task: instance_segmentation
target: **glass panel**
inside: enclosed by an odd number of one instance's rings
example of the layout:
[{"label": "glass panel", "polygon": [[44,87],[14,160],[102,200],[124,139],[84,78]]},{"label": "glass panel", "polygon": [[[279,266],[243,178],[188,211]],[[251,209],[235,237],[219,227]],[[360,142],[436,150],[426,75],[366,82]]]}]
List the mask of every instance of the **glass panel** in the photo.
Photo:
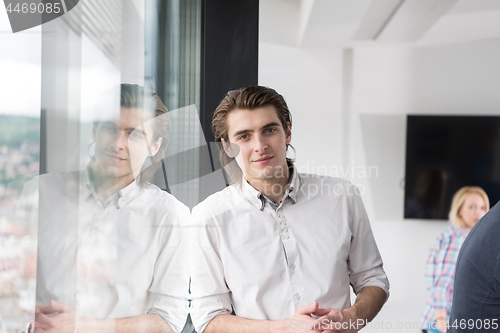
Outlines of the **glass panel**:
[{"label": "glass panel", "polygon": [[24,328],[24,324],[32,318],[34,307],[36,260],[36,212],[34,208],[35,195],[22,196],[24,185],[39,173],[40,122],[41,30],[39,26],[14,35],[11,33],[10,24],[4,7],[0,5],[0,43],[1,47],[0,58],[0,90],[1,94],[0,103],[0,331],[13,332]]},{"label": "glass panel", "polygon": [[[135,316],[143,313],[147,307],[148,288],[154,288],[152,273],[159,254],[149,252],[159,247],[154,242],[163,238],[148,239],[144,228],[136,230],[121,227],[129,221],[148,223],[146,207],[121,209],[127,197],[137,195],[131,187],[105,186],[125,169],[140,188],[148,188],[147,175],[154,165],[159,167],[150,181],[191,207],[199,201],[200,156],[206,145],[199,121],[201,0],[113,0],[109,1],[87,0],[79,2],[70,12],[39,27],[12,35],[5,8],[0,5],[0,64],[2,97],[0,103],[0,332],[21,332],[28,322],[34,322],[35,305],[48,305],[51,300],[57,300],[72,307],[78,315],[98,318]],[[171,112],[157,118],[160,98]],[[124,96],[142,96],[136,102],[124,101]],[[119,144],[126,146],[126,154],[121,156]],[[143,287],[143,295],[133,293]],[[131,305],[122,303],[129,296]],[[127,140],[120,141],[123,132]],[[177,231],[170,226],[172,236]],[[134,254],[137,258],[127,261]]]}]

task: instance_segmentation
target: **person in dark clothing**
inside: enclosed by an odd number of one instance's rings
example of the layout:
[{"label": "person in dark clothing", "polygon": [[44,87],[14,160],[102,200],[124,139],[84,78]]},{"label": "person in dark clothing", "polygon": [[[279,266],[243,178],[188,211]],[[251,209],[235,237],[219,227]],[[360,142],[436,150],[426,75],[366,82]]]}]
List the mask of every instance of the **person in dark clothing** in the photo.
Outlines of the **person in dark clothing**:
[{"label": "person in dark clothing", "polygon": [[500,242],[499,238],[500,232],[500,205],[496,204],[472,229],[462,246],[457,262],[454,287],[454,293],[451,310],[451,314],[447,332],[500,332]]}]

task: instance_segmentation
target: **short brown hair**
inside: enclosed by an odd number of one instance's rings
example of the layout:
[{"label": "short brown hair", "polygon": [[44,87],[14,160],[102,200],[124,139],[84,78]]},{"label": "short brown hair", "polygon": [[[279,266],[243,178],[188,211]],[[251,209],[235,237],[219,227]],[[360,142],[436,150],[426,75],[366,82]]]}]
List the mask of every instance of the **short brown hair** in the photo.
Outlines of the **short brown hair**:
[{"label": "short brown hair", "polygon": [[[223,138],[225,142],[229,142],[227,121],[227,117],[230,112],[237,109],[248,110],[252,110],[267,106],[273,106],[282,125],[285,130],[292,126],[292,117],[284,97],[271,88],[262,86],[248,86],[235,90],[229,91],[221,101],[213,114],[212,125],[212,129],[214,136],[216,142],[220,142]],[[220,153],[220,160],[222,165],[229,176],[229,183],[238,183],[241,179],[242,173],[240,168],[233,162],[235,158],[230,158],[225,152],[221,144],[219,147]],[[293,162],[292,159],[287,158],[287,162]]]},{"label": "short brown hair", "polygon": [[121,84],[121,89],[120,106],[127,108],[145,108],[154,111],[153,130],[153,136],[151,139],[151,143],[156,142],[160,137],[163,139],[160,147],[155,156],[150,157],[152,165],[146,168],[141,174],[139,181],[142,184],[150,181],[163,162],[164,155],[169,142],[171,127],[171,121],[168,114],[168,110],[158,95],[155,91],[135,84]]},{"label": "short brown hair", "polygon": [[469,194],[476,194],[480,195],[483,199],[485,203],[486,207],[486,212],[488,212],[490,208],[489,198],[486,193],[481,187],[475,186],[466,186],[461,188],[455,193],[453,197],[452,204],[449,214],[449,219],[457,229],[462,229],[466,227],[465,223],[459,215],[460,210]]},{"label": "short brown hair", "polygon": [[[120,84],[120,106],[126,108],[146,109],[154,112],[153,136],[150,140],[150,143],[155,143],[160,137],[163,139],[160,147],[156,155],[150,159],[152,164],[142,172],[139,180],[141,184],[150,181],[156,171],[161,165],[169,140],[171,128],[171,121],[168,112],[168,110],[156,92],[136,84]],[[99,123],[99,121],[94,121],[94,131],[96,130]]]}]

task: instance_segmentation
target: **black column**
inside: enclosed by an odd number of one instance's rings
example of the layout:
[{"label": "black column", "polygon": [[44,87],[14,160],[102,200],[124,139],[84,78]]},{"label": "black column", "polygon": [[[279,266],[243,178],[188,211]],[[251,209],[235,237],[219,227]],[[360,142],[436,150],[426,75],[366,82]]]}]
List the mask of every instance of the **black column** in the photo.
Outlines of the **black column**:
[{"label": "black column", "polygon": [[[258,83],[258,32],[259,0],[202,0],[201,82],[200,117],[207,142],[213,142],[214,138],[211,129],[212,114],[224,95],[230,90]],[[218,163],[217,152],[212,152],[214,162]]]}]

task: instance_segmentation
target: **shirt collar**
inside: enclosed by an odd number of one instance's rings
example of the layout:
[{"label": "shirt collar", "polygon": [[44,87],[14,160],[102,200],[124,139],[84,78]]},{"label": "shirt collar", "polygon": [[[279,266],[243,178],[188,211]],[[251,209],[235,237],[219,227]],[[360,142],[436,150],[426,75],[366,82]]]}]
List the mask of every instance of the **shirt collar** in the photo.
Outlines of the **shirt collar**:
[{"label": "shirt collar", "polygon": [[[122,207],[135,198],[140,191],[141,191],[141,187],[139,187],[136,180],[125,187],[109,197],[103,204],[106,206],[113,201],[118,209]],[[92,171],[89,164],[86,168],[82,175],[81,179],[82,183],[81,190],[81,197],[88,199],[89,197],[93,197],[98,200],[97,192],[96,192],[92,177]]]},{"label": "shirt collar", "polygon": [[292,199],[294,204],[297,200],[297,196],[298,190],[300,186],[300,178],[298,174],[298,172],[294,164],[291,164],[290,169],[291,174],[291,178],[287,186],[287,190],[288,188],[289,190],[288,196]]},{"label": "shirt collar", "polygon": [[134,178],[134,181],[118,192],[120,198],[119,199],[117,203],[117,208],[121,208],[136,197],[142,189],[140,186],[138,186],[137,182]]},{"label": "shirt collar", "polygon": [[[241,182],[241,189],[244,196],[247,199],[257,208],[260,210],[263,210],[265,205],[265,200],[264,195],[247,182],[244,175]],[[293,204],[296,202],[298,189],[300,185],[300,179],[297,172],[296,167],[292,164],[289,165],[290,177],[289,181],[286,186],[283,201],[289,198],[291,199]]]},{"label": "shirt collar", "polygon": [[457,235],[467,237],[470,231],[466,228],[457,228],[450,220],[446,223],[448,223],[448,227]]},{"label": "shirt collar", "polygon": [[90,174],[91,172],[89,164],[87,166],[83,172],[81,172],[81,176],[80,197],[83,198],[87,198],[91,196],[97,197],[93,184],[91,180],[91,176]]}]

